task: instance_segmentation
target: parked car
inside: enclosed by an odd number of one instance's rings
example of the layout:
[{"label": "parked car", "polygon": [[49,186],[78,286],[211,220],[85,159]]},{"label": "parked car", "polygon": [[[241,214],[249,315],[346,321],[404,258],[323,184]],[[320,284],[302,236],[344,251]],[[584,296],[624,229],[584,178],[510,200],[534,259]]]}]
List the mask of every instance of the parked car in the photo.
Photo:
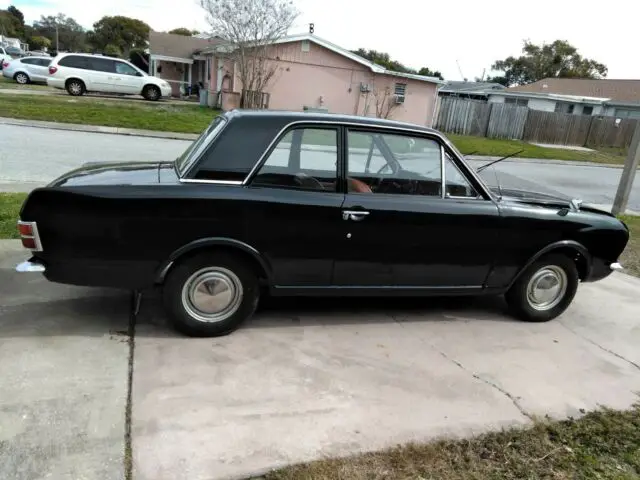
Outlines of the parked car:
[{"label": "parked car", "polygon": [[2,73],[4,77],[14,79],[18,84],[37,83],[46,83],[48,75],[48,67],[52,59],[48,57],[42,57],[31,56],[27,57],[19,58],[4,63]]},{"label": "parked car", "polygon": [[87,92],[94,92],[124,94],[141,94],[145,99],[154,101],[171,95],[171,88],[168,82],[159,78],[149,75],[129,62],[101,55],[66,53],[55,57],[49,67],[49,75],[46,83],[53,88],[66,89],[69,94],[75,96],[82,95]]},{"label": "parked car", "polygon": [[13,59],[13,58],[8,52],[6,47],[0,46],[0,70],[4,68],[4,64],[7,63]]},{"label": "parked car", "polygon": [[218,116],[175,162],[91,164],[69,172],[44,187],[33,190],[22,207],[18,226],[23,245],[32,251],[32,258],[16,267],[20,272],[42,272],[51,282],[141,290],[162,285],[165,306],[176,329],[192,336],[215,336],[231,332],[254,312],[262,290],[274,295],[457,295],[504,294],[513,313],[526,321],[541,322],[559,316],[571,303],[580,282],[594,282],[621,268],[618,259],[629,239],[627,226],[609,213],[570,200],[526,192],[493,191],[443,134],[429,128],[379,119],[316,113],[236,110]]}]

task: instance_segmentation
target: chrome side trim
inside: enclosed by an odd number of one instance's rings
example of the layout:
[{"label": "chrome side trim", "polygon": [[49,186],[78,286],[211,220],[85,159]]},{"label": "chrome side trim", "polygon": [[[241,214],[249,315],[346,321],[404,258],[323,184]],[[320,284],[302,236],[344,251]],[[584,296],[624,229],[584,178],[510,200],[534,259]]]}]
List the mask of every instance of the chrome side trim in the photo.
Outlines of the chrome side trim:
[{"label": "chrome side trim", "polygon": [[495,199],[484,182],[466,163],[457,150],[446,137],[436,130],[426,131],[405,126],[401,127],[374,125],[364,123],[352,122],[347,122],[336,120],[300,120],[288,123],[277,133],[262,154],[259,159],[249,173],[242,182],[242,186],[246,186],[251,181],[257,172],[262,166],[274,145],[281,139],[285,131],[296,125],[327,125],[337,127],[343,126],[369,129],[382,132],[389,130],[406,133],[408,132],[415,133],[422,137],[433,138],[437,138],[450,149],[453,155],[464,168],[466,172],[461,172],[466,176],[471,175],[481,187],[484,195],[490,199]]},{"label": "chrome side trim", "polygon": [[619,262],[615,262],[611,264],[610,265],[611,270],[616,271],[620,271],[624,270],[624,268]]},{"label": "chrome side trim", "polygon": [[232,185],[239,186],[244,183],[241,181],[237,181],[215,180],[210,180],[188,179],[182,179],[182,178],[178,180],[182,183],[206,184]]},{"label": "chrome side trim", "polygon": [[442,145],[439,145],[440,151],[440,156],[441,178],[441,197],[442,199],[446,198],[446,189],[445,166],[445,154],[444,149]]},{"label": "chrome side trim", "polygon": [[40,263],[28,261],[24,261],[16,266],[16,271],[22,273],[40,272],[41,273],[45,272],[46,269],[44,265]]}]

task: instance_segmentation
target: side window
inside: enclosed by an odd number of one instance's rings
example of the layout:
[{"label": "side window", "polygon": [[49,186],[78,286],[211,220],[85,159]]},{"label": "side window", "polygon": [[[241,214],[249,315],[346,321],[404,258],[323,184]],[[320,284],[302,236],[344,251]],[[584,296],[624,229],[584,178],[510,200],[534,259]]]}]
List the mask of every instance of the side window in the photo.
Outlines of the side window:
[{"label": "side window", "polygon": [[137,72],[134,68],[127,64],[122,62],[116,61],[115,63],[115,67],[116,73],[120,74],[133,76],[137,76]]},{"label": "side window", "polygon": [[40,66],[47,67],[48,67],[52,60],[48,59],[40,58],[42,59],[37,59],[36,64]]},{"label": "side window", "polygon": [[337,168],[338,162],[337,129],[325,128],[294,128],[281,138],[264,163],[252,181],[252,186],[263,186],[333,192],[337,192]]},{"label": "side window", "polygon": [[23,58],[19,61],[24,64],[29,64],[31,65],[35,63],[34,59]]},{"label": "side window", "polygon": [[91,58],[89,62],[91,69],[97,71],[110,73],[114,73],[115,71],[114,61],[106,58]]},{"label": "side window", "polygon": [[86,69],[90,68],[88,63],[88,59],[85,57],[70,55],[62,58],[58,63],[61,66],[73,68]]},{"label": "side window", "polygon": [[458,168],[449,154],[445,152],[445,173],[446,197],[476,198],[480,195]]},{"label": "side window", "polygon": [[[349,149],[348,154],[348,175],[350,183],[355,180],[360,186],[355,190],[362,193],[420,195],[442,197],[441,154],[440,145],[437,141],[425,138],[404,135],[369,132],[365,133],[349,131],[348,136]],[[364,141],[367,136],[371,142]],[[363,188],[362,182],[368,186]]]}]

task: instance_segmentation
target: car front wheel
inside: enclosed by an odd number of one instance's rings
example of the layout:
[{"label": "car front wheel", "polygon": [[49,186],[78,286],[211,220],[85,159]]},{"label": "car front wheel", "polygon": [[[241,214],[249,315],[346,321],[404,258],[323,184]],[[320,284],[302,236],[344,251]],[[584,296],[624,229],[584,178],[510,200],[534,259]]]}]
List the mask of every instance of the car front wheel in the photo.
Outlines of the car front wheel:
[{"label": "car front wheel", "polygon": [[259,285],[258,278],[252,267],[238,257],[224,253],[213,252],[196,255],[178,264],[169,274],[164,286],[163,296],[166,310],[175,329],[189,336],[200,337],[211,337],[229,334],[254,313],[259,299]]},{"label": "car front wheel", "polygon": [[159,88],[158,87],[153,85],[149,85],[144,88],[143,93],[143,97],[147,100],[152,101],[156,101],[160,99],[161,97],[161,92]]},{"label": "car front wheel", "polygon": [[508,305],[513,314],[523,320],[533,322],[543,322],[551,320],[563,313],[571,303],[576,293],[579,282],[579,276],[575,262],[569,257],[559,254],[549,254],[537,260],[524,271],[509,290],[505,296]]}]

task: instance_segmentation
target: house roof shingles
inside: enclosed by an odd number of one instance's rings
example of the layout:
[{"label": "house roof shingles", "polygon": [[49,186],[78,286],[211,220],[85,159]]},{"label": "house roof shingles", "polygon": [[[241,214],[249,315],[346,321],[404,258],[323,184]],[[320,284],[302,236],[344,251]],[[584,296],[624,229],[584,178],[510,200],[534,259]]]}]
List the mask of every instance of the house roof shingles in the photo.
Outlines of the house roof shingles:
[{"label": "house roof shingles", "polygon": [[159,55],[163,56],[187,59],[191,59],[196,51],[221,43],[220,39],[214,38],[206,39],[152,31],[149,34],[149,51],[151,55]]},{"label": "house roof shingles", "polygon": [[504,92],[534,93],[551,94],[572,95],[586,97],[594,97],[610,99],[614,102],[636,103],[640,103],[640,80],[612,79],[583,79],[561,78],[546,78],[530,84],[516,87],[507,88]]}]

